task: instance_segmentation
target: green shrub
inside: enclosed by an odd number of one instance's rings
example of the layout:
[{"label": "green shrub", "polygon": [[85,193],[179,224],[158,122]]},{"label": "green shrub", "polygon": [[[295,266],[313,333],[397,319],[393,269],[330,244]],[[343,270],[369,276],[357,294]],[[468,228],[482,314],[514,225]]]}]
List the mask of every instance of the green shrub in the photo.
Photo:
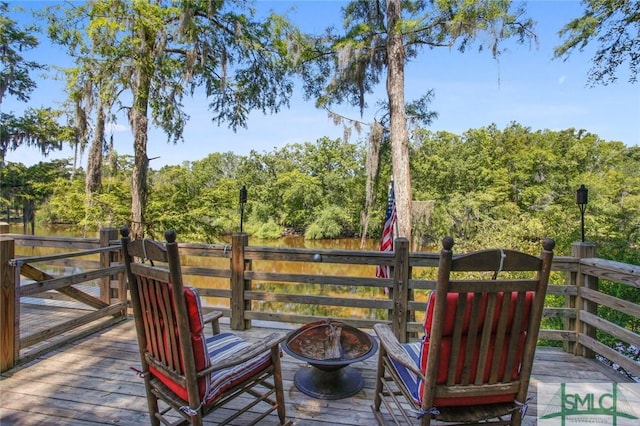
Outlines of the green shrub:
[{"label": "green shrub", "polygon": [[282,227],[273,221],[268,222],[258,226],[254,229],[250,229],[250,234],[255,237],[261,239],[277,239],[281,237],[283,233]]},{"label": "green shrub", "polygon": [[311,223],[307,228],[305,232],[305,239],[309,239],[313,240],[317,239],[336,238],[342,235],[345,228],[344,224],[346,224],[348,220],[348,215],[343,209],[337,206],[326,206],[320,213],[314,222]]}]

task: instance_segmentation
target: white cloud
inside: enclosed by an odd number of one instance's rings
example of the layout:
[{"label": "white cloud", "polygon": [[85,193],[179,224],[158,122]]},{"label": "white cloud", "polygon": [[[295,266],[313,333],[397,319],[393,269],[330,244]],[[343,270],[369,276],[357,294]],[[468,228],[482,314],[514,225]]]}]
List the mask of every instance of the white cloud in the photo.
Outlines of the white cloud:
[{"label": "white cloud", "polygon": [[110,123],[106,125],[105,131],[108,133],[130,132],[130,128],[128,126],[120,124],[114,123]]}]

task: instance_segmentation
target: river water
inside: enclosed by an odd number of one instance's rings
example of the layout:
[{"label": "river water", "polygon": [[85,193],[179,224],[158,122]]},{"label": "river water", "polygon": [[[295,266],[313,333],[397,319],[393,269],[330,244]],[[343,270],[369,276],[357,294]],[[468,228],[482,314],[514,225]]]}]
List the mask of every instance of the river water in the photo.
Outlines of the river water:
[{"label": "river water", "polygon": [[[379,241],[369,238],[364,240],[364,245],[361,246],[361,238],[345,238],[314,240],[308,240],[301,236],[285,236],[278,239],[260,239],[249,237],[250,245],[257,246],[285,247],[292,248],[326,249],[341,250],[377,250],[379,247]],[[95,231],[89,232],[83,235],[83,230],[78,226],[59,225],[43,226],[36,225],[35,231],[35,235],[50,236],[88,238],[99,238],[99,232]],[[10,233],[23,234],[23,224],[10,224]],[[231,242],[231,237],[223,237],[224,242]]]}]

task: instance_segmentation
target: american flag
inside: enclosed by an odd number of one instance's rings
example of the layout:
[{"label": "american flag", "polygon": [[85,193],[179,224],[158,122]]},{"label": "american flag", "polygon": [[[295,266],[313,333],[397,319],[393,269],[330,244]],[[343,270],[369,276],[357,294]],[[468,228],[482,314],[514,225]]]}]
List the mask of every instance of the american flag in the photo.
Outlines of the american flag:
[{"label": "american flag", "polygon": [[[390,252],[394,250],[393,243],[394,227],[397,219],[395,198],[393,182],[391,182],[387,206],[385,216],[385,221],[381,241],[380,251]],[[376,277],[381,278],[390,278],[390,267],[386,266],[378,265],[376,269]]]}]

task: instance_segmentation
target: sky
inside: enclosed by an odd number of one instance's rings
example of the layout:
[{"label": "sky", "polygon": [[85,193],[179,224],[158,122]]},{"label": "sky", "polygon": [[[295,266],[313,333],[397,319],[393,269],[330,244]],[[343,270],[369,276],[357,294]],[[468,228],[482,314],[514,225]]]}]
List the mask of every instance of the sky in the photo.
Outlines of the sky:
[{"label": "sky", "polygon": [[[553,48],[562,43],[557,32],[569,21],[582,15],[583,7],[578,0],[535,0],[527,2],[528,15],[536,21],[537,45],[520,45],[510,41],[504,45],[509,50],[496,61],[488,51],[478,52],[474,46],[463,53],[447,48],[426,49],[406,67],[405,97],[408,102],[432,89],[435,95],[430,106],[439,116],[428,129],[435,131],[446,131],[462,135],[465,131],[495,124],[501,130],[514,121],[534,131],[545,130],[583,129],[607,141],[620,141],[629,147],[640,144],[640,84],[628,84],[628,64],[620,65],[618,72],[619,80],[614,84],[591,87],[587,85],[587,77],[596,44],[588,45],[584,52],[574,52],[567,60],[553,59]],[[259,153],[269,153],[291,143],[315,142],[322,137],[339,138],[343,136],[343,127],[334,125],[325,111],[316,109],[313,100],[304,100],[299,86],[290,101],[290,107],[272,116],[256,112],[250,114],[247,129],[232,130],[212,122],[207,100],[203,96],[185,100],[185,110],[190,117],[184,133],[184,142],[170,143],[162,132],[152,129],[149,134],[148,157],[158,157],[149,164],[153,168],[199,160],[212,153],[231,151],[240,155],[247,155],[253,150]],[[292,21],[308,32],[320,33],[327,26],[340,23],[340,8],[346,4],[341,1],[263,1],[256,2],[260,11],[286,12]],[[6,99],[0,107],[3,112],[19,113],[28,106],[57,107],[64,99],[63,82],[34,75],[38,84],[28,105],[11,98]],[[22,147],[6,156],[6,161],[21,162],[27,165],[58,158],[70,158],[74,155],[69,148],[43,157],[37,149]],[[361,117],[358,110],[346,107],[334,108],[337,113],[368,123],[374,121],[377,101],[386,99],[383,76],[381,86],[366,98],[369,107]],[[48,65],[68,66],[71,62],[42,38],[40,46],[24,56]],[[116,151],[120,154],[133,154],[131,131],[128,122],[123,119],[111,129]],[[9,1],[10,7],[39,8],[46,2],[24,1]],[[32,22],[30,15],[14,13],[11,17],[22,25]],[[351,142],[358,140],[358,134],[352,134]],[[86,153],[80,163],[84,167],[86,163]]]}]

